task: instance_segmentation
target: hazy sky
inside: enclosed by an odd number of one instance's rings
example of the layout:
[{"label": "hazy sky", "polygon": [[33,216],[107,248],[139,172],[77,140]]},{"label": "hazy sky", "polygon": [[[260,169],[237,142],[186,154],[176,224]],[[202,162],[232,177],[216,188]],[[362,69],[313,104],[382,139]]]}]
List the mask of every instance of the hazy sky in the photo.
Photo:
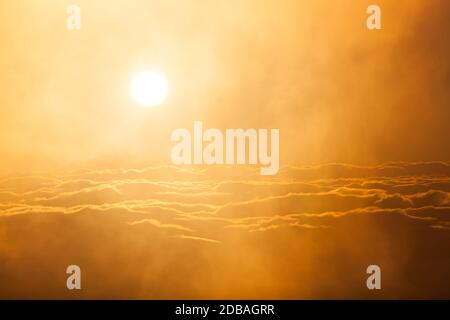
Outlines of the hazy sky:
[{"label": "hazy sky", "polygon": [[[81,31],[69,31],[66,27],[66,1],[42,0],[0,1],[0,298],[335,298],[450,298],[450,147],[448,123],[450,118],[450,41],[450,2],[446,0],[313,0],[222,0],[76,0],[82,11]],[[258,167],[171,167],[172,130],[182,127],[191,128],[195,119],[203,122],[205,128],[280,128],[280,166],[277,176],[260,176]],[[154,109],[142,108],[130,97],[130,83],[137,73],[153,68],[165,74],[171,88],[166,102]],[[375,1],[382,9],[382,30],[370,31],[366,28],[366,7]],[[69,291],[66,287],[66,267],[72,263],[82,267],[82,291]],[[382,291],[367,290],[367,265],[378,264],[382,271]]]},{"label": "hazy sky", "polygon": [[[365,27],[367,1],[194,1],[77,1],[83,11],[81,31],[69,31],[66,27],[66,2],[37,1],[2,1],[0,17],[1,64],[0,85],[4,88],[0,97],[0,142],[2,171],[23,171],[60,166],[141,166],[170,163],[170,132],[179,127],[191,128],[194,120],[202,120],[206,127],[233,128],[281,128],[281,164],[308,164],[332,162],[377,163],[393,160],[448,160],[450,155],[448,127],[449,111],[449,44],[445,30],[450,29],[449,1],[377,1],[382,10],[382,31],[370,31]],[[166,74],[170,87],[169,99],[157,109],[143,109],[130,98],[129,85],[134,75],[144,69],[157,69]]]}]

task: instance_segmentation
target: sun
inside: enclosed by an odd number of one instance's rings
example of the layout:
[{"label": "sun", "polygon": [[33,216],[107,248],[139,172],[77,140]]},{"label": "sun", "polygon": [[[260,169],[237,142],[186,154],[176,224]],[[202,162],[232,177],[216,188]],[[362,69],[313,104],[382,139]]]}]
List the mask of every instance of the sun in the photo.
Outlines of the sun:
[{"label": "sun", "polygon": [[164,75],[158,72],[154,71],[143,71],[135,76],[131,83],[131,95],[135,100],[138,103],[143,106],[150,107],[157,106],[161,104],[166,100],[169,90],[167,81]]}]

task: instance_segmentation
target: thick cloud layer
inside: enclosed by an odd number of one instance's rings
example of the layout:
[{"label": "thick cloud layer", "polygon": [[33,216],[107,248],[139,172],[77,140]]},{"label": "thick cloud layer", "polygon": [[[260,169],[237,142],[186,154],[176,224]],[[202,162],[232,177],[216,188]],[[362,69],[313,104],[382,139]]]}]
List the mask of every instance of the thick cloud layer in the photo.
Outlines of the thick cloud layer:
[{"label": "thick cloud layer", "polygon": [[[184,169],[173,167],[158,167],[139,170],[86,170],[65,175],[16,177],[0,181],[0,276],[1,298],[309,298],[449,298],[450,237],[449,162],[429,163],[395,163],[374,167],[361,167],[338,164],[313,167],[283,168],[281,174],[271,179],[263,178],[252,168],[215,167],[210,169]],[[71,264],[80,265],[83,277],[82,292],[72,292],[65,288],[65,268]],[[366,289],[366,267],[377,263],[382,269],[382,291],[373,292]],[[230,169],[237,171],[242,178],[229,175]]]}]

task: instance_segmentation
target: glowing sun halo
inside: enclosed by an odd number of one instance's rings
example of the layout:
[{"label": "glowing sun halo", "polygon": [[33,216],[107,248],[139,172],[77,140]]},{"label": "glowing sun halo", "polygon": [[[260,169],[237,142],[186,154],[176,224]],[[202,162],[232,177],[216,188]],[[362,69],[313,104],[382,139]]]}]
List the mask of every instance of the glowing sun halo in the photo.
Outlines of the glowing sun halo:
[{"label": "glowing sun halo", "polygon": [[153,71],[145,71],[138,74],[134,78],[131,83],[131,94],[134,99],[141,105],[151,107],[159,105],[164,102],[168,94],[168,85],[165,77],[160,73]]}]

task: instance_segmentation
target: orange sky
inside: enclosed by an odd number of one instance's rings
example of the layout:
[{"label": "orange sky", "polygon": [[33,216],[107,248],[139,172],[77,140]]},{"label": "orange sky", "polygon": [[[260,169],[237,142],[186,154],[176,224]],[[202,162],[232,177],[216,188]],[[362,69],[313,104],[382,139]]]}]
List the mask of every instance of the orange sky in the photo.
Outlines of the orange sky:
[{"label": "orange sky", "polygon": [[[366,27],[366,9],[370,3],[363,0],[192,1],[178,0],[76,0],[82,10],[82,25],[79,31],[66,30],[66,1],[46,0],[10,1],[0,1],[0,298],[148,298],[163,299],[184,298],[284,299],[317,298],[450,298],[450,147],[448,124],[450,117],[450,71],[449,58],[450,3],[446,0],[375,0],[382,8],[382,31],[369,31]],[[187,167],[171,165],[171,131],[181,127],[192,129],[195,119],[203,122],[205,128],[280,128],[280,170],[275,176],[260,176],[258,166],[209,166]],[[129,87],[134,75],[145,69],[160,69],[167,77],[170,89],[167,100],[155,109],[142,108],[131,98]],[[83,290],[74,292],[65,289],[67,265],[81,265]],[[373,263],[382,268],[382,291],[368,291],[366,268]]]},{"label": "orange sky", "polygon": [[[448,120],[449,48],[444,30],[448,29],[448,7],[445,1],[413,1],[403,2],[381,1],[383,31],[369,31],[365,26],[367,1],[270,1],[263,4],[259,1],[199,1],[195,3],[171,0],[167,1],[113,1],[79,1],[82,11],[82,30],[69,32],[65,27],[65,2],[44,1],[2,2],[0,19],[1,67],[0,83],[2,87],[0,127],[1,172],[31,171],[64,166],[124,166],[128,167],[170,163],[170,132],[179,127],[191,127],[194,120],[204,121],[206,126],[224,128],[281,128],[281,158],[283,164],[308,164],[334,162],[377,163],[393,160],[419,161],[449,159]],[[156,68],[164,71],[172,88],[164,106],[150,110],[141,108],[130,98],[129,85],[133,75],[145,68]]]}]

